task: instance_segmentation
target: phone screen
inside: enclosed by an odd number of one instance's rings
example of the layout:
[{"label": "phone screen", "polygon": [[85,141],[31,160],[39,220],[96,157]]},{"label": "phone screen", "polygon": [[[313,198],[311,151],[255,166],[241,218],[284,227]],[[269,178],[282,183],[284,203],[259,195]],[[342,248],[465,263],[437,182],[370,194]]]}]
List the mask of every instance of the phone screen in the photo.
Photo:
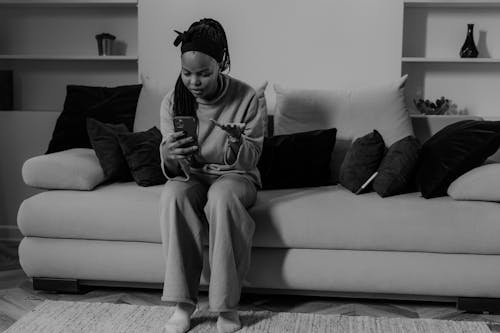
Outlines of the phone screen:
[{"label": "phone screen", "polygon": [[185,147],[191,146],[197,144],[197,123],[195,118],[190,116],[175,116],[173,120],[174,124],[174,128],[176,132],[181,131],[186,134],[181,138],[188,137],[192,137],[194,140],[182,146]]}]

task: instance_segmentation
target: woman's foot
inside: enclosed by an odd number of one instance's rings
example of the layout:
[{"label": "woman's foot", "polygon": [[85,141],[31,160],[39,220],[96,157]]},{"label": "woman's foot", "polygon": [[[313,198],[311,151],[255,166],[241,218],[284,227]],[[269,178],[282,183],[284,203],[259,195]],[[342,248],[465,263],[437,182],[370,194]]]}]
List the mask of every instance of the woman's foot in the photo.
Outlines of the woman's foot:
[{"label": "woman's foot", "polygon": [[237,331],[241,329],[241,324],[238,312],[236,311],[228,311],[226,312],[220,312],[218,317],[217,324],[218,333],[232,333]]},{"label": "woman's foot", "polygon": [[166,333],[183,333],[187,332],[190,328],[190,320],[191,316],[195,310],[195,305],[188,303],[178,303],[176,307],[174,312],[165,325],[163,332]]}]

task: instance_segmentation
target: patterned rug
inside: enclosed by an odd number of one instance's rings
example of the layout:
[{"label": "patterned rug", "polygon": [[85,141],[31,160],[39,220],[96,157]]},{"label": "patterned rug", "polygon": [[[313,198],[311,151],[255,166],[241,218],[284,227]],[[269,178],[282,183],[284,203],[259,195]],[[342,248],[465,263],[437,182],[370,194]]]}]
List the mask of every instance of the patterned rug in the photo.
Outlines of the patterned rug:
[{"label": "patterned rug", "polygon": [[[174,307],[85,302],[57,301],[45,301],[32,311],[13,324],[5,333],[74,333],[81,332],[104,333],[160,333],[163,324],[173,311]],[[260,311],[240,311],[240,316],[243,326],[241,333],[262,333],[269,332],[304,333],[308,332],[335,333],[446,333],[491,333],[490,329],[482,322],[423,319],[390,318],[359,316],[328,315],[305,313],[295,313]],[[216,313],[197,311],[193,318],[191,332],[216,332]]]}]

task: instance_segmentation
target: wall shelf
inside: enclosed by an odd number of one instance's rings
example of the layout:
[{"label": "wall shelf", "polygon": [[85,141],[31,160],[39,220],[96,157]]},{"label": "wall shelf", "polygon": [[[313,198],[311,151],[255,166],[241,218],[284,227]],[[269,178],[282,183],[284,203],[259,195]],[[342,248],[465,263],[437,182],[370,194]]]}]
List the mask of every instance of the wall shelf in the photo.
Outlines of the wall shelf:
[{"label": "wall shelf", "polygon": [[[65,100],[67,84],[73,84],[95,86],[115,86],[138,83],[138,43],[137,39],[138,27],[138,0],[0,0],[0,29],[3,33],[0,54],[0,70],[10,70],[13,74],[13,110],[60,110]],[[106,31],[116,36],[111,56],[99,56],[95,35]]]},{"label": "wall shelf", "polygon": [[[413,98],[433,99],[445,96],[455,104],[459,113],[489,117],[497,116],[498,112],[495,106],[498,95],[497,88],[500,84],[500,20],[500,0],[404,0],[403,25],[403,47],[401,61],[401,73],[410,75],[405,90],[405,101],[413,112]],[[464,42],[468,23],[473,23],[475,27],[474,40],[479,52],[479,58],[460,58],[459,52]]]},{"label": "wall shelf", "polygon": [[404,7],[413,7],[436,8],[475,8],[496,7],[500,7],[500,2],[497,0],[466,1],[467,0],[442,0],[438,1],[426,0],[413,0],[409,1],[404,1]]},{"label": "wall shelf", "polygon": [[126,7],[137,6],[137,0],[0,0],[0,6],[17,7],[21,7],[25,6],[30,7],[38,6],[49,7],[62,7],[60,6],[69,7]]},{"label": "wall shelf", "polygon": [[496,63],[500,63],[500,59],[496,58],[438,58],[416,57],[402,57],[402,62],[405,63],[489,63],[487,64]]},{"label": "wall shelf", "polygon": [[117,55],[109,56],[87,55],[61,55],[29,54],[30,55],[23,54],[17,54],[7,55],[3,54],[5,55],[0,55],[0,60],[46,60],[50,61],[55,60],[81,61],[137,61],[139,57],[135,56],[121,56]]}]

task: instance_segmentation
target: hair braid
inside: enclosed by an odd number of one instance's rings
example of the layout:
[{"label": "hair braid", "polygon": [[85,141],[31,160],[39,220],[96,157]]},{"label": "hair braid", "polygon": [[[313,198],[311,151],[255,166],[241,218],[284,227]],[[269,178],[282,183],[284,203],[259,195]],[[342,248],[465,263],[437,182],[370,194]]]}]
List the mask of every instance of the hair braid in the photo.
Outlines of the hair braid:
[{"label": "hair braid", "polygon": [[[224,55],[220,65],[222,71],[230,71],[230,59],[226,34],[221,24],[216,20],[209,18],[205,18],[191,24],[187,32],[188,38],[204,38],[220,45],[224,51]],[[196,99],[183,83],[181,75],[180,73],[175,85],[174,96],[174,103],[173,108],[174,116],[192,116],[197,119],[196,113],[197,105]]]}]

